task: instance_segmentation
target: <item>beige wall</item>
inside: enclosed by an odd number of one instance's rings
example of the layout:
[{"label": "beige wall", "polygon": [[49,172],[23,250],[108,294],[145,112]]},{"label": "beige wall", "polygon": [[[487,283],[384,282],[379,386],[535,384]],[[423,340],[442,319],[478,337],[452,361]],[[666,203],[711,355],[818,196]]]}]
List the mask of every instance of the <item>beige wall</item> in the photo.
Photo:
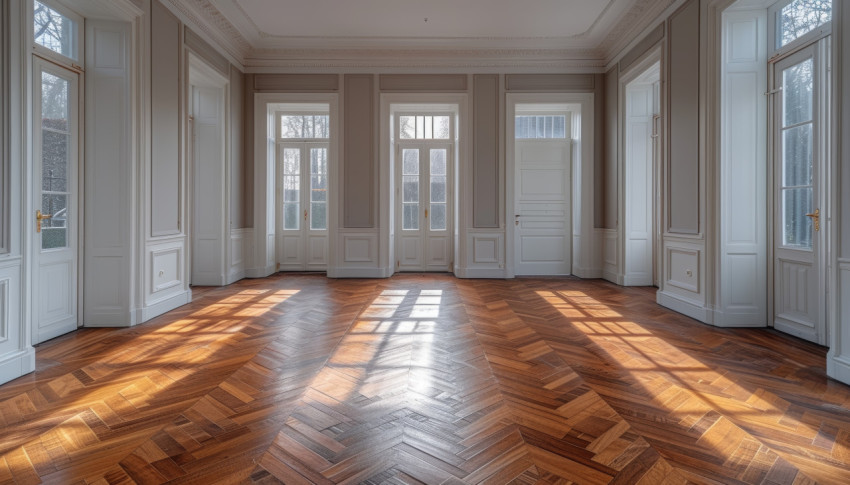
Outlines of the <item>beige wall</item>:
[{"label": "beige wall", "polygon": [[[345,228],[377,228],[379,200],[378,177],[379,104],[381,93],[468,93],[472,104],[472,145],[473,211],[471,219],[475,228],[499,228],[505,215],[500,196],[506,183],[499,174],[503,171],[504,128],[500,114],[504,112],[505,92],[538,93],[590,92],[602,96],[602,76],[590,74],[486,74],[478,75],[456,74],[439,75],[429,74],[248,74],[246,78],[245,127],[248,132],[253,131],[253,93],[291,92],[337,92],[342,95],[343,149],[340,165],[342,175],[341,186],[341,226]],[[596,102],[597,127],[602,127],[602,102]],[[245,144],[246,160],[252,160],[254,155],[251,144]],[[601,139],[597,136],[597,167],[601,164]],[[246,173],[246,193],[252,193],[252,176]]]}]

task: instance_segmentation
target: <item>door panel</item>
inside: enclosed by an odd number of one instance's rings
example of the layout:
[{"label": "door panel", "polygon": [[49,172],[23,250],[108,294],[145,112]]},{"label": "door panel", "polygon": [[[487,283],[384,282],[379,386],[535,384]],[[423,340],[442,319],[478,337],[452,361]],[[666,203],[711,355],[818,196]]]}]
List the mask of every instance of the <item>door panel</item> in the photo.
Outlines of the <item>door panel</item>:
[{"label": "door panel", "polygon": [[34,123],[33,132],[34,194],[35,206],[38,211],[33,251],[34,279],[32,344],[36,344],[76,329],[78,324],[77,314],[78,220],[79,88],[77,74],[34,57],[34,84],[33,101]]},{"label": "door panel", "polygon": [[452,240],[452,166],[451,146],[444,143],[405,143],[399,147],[396,172],[397,194],[396,215],[397,267],[399,271],[450,271],[453,259]]},{"label": "door panel", "polygon": [[818,179],[821,157],[816,142],[819,130],[818,113],[818,60],[813,46],[777,62],[774,72],[774,84],[780,89],[774,99],[775,113],[774,119],[775,223],[774,242],[775,260],[774,264],[775,328],[817,343],[825,344],[823,279],[820,273],[821,243],[819,222],[820,194]]},{"label": "door panel", "polygon": [[555,275],[571,273],[571,241],[569,235],[570,203],[570,141],[565,139],[549,140],[516,140],[515,209],[515,231],[514,272],[518,275]]},{"label": "door panel", "polygon": [[328,243],[327,239],[329,171],[328,154],[328,144],[324,142],[296,142],[282,142],[278,150],[277,181],[278,214],[277,231],[277,261],[283,271],[326,271],[328,262]]}]

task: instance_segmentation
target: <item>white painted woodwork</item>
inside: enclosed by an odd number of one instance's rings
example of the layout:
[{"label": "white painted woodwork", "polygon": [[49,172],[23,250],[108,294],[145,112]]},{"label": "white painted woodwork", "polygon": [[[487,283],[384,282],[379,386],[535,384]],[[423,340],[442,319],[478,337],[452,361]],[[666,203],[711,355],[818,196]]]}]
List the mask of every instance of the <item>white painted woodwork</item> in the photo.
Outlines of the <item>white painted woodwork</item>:
[{"label": "white painted woodwork", "polygon": [[193,85],[192,90],[193,135],[192,150],[193,158],[192,162],[193,184],[191,238],[192,242],[191,255],[191,284],[196,285],[223,285],[226,281],[225,260],[225,230],[228,226],[225,219],[226,209],[225,166],[224,123],[225,90],[223,86]]},{"label": "white painted woodwork", "polygon": [[68,120],[67,171],[66,175],[67,191],[65,222],[65,242],[63,246],[50,249],[42,249],[44,230],[32,236],[32,312],[33,324],[32,343],[36,344],[75,330],[78,324],[78,303],[77,299],[78,279],[79,202],[78,179],[80,137],[79,124],[79,77],[77,73],[33,57],[33,132],[33,206],[58,219],[62,214],[49,214],[42,205],[43,172],[42,166],[42,128],[43,113],[51,107],[42,105],[42,75],[47,73],[67,82]]},{"label": "white painted woodwork", "polygon": [[[515,275],[565,275],[571,273],[572,250],[571,230],[571,142],[568,138],[563,140],[540,139],[528,140],[516,140],[514,188],[515,200],[513,219],[515,243],[514,269]],[[566,132],[571,133],[569,117],[567,117]]]},{"label": "white painted woodwork", "polygon": [[657,90],[661,67],[654,63],[647,71],[626,85],[624,94],[623,165],[624,178],[623,183],[623,273],[622,284],[629,286],[649,286],[654,284],[654,246],[655,223],[653,215],[655,206],[654,200],[655,185],[653,176],[655,172],[655,125],[654,116],[659,113]]},{"label": "white painted woodwork", "polygon": [[86,22],[86,135],[84,195],[85,207],[84,256],[82,325],[87,326],[130,326],[133,322],[131,307],[131,271],[133,264],[131,257],[132,203],[133,166],[131,152],[131,23],[118,21],[91,20]]},{"label": "white painted woodwork", "polygon": [[718,302],[713,323],[718,326],[766,326],[768,322],[767,311],[768,278],[767,273],[768,250],[767,219],[767,98],[764,94],[767,84],[767,14],[765,9],[724,12],[722,20],[721,59],[721,98],[719,194],[720,227],[718,269]]},{"label": "white painted woodwork", "polygon": [[[395,222],[396,252],[396,271],[452,271],[453,252],[454,204],[454,185],[453,180],[454,168],[453,157],[454,149],[452,145],[442,140],[427,141],[423,140],[410,141],[404,140],[397,143],[395,174],[396,186]],[[419,169],[418,180],[418,204],[417,229],[403,229],[403,185],[402,162],[403,154],[405,150],[418,152]],[[432,229],[431,224],[431,172],[430,167],[431,153],[437,151],[444,151],[446,155],[446,220],[445,229]]]},{"label": "white painted woodwork", "polygon": [[[281,271],[327,271],[329,250],[328,229],[312,229],[311,224],[311,150],[324,150],[329,152],[329,142],[297,142],[283,141],[278,144],[276,174],[276,260]],[[284,210],[283,185],[284,176],[283,157],[286,150],[293,150],[299,153],[299,181],[300,179],[298,229],[285,229],[284,224]],[[337,202],[328,190],[326,208]]]},{"label": "white painted woodwork", "polygon": [[[774,110],[773,128],[774,154],[774,230],[773,239],[774,261],[774,325],[776,329],[819,344],[826,344],[825,308],[825,279],[822,273],[823,263],[823,232],[811,229],[811,249],[785,245],[782,192],[783,158],[782,127],[785,95],[781,94],[773,96]],[[773,86],[784,88],[783,92],[789,91],[789,86],[783,84],[783,72],[811,59],[813,64],[812,105],[812,184],[811,211],[818,207],[825,214],[824,205],[821,199],[824,146],[818,141],[823,124],[820,118],[822,91],[819,83],[821,62],[813,45],[783,59],[775,64]],[[821,228],[827,225],[826,217],[821,217]],[[806,217],[804,211],[796,217]]]}]

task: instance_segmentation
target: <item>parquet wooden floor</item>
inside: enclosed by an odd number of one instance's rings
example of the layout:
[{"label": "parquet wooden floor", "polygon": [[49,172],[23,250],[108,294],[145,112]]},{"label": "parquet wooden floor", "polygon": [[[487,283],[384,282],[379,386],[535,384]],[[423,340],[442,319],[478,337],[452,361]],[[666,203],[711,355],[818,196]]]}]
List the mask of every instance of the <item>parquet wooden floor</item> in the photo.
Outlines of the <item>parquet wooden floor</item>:
[{"label": "parquet wooden floor", "polygon": [[733,330],[708,327],[654,304],[654,288],[621,288],[602,281],[573,279],[461,280],[445,275],[404,275],[385,280],[331,280],[315,275],[279,275],[261,280],[245,280],[229,287],[196,289],[193,303],[136,328],[81,330],[41,345],[37,351],[37,372],[0,387],[0,483],[287,483],[447,484],[616,483],[624,484],[745,483],[850,483],[850,388],[824,376],[825,349],[769,330]]}]

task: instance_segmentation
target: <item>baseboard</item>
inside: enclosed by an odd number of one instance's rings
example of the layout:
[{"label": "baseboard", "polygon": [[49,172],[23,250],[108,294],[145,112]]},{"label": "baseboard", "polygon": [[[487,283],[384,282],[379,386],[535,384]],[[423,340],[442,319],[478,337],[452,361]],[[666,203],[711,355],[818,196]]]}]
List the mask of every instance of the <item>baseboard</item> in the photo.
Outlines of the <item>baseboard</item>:
[{"label": "baseboard", "polygon": [[455,267],[455,276],[459,278],[470,279],[504,279],[509,278],[506,269],[496,268],[467,268]]},{"label": "baseboard", "polygon": [[192,294],[191,290],[188,290],[164,299],[140,309],[139,310],[139,318],[137,319],[137,323],[143,323],[167,312],[189,303],[192,301]]},{"label": "baseboard", "polygon": [[242,279],[246,278],[246,272],[245,268],[229,273],[226,284],[229,285],[238,281]]},{"label": "baseboard", "polygon": [[573,275],[583,279],[598,279],[603,277],[603,273],[601,269],[597,268],[582,268],[577,266],[573,266],[572,271]]},{"label": "baseboard", "polygon": [[276,272],[276,265],[273,265],[262,268],[249,268],[244,271],[246,278],[264,278],[270,276]]},{"label": "baseboard", "polygon": [[685,300],[673,295],[658,291],[656,295],[656,300],[658,304],[665,307],[704,323],[713,325],[712,318],[712,311],[698,303]]},{"label": "baseboard", "polygon": [[652,277],[650,276],[648,277],[644,275],[637,276],[631,275],[622,275],[622,286],[652,286]]},{"label": "baseboard", "polygon": [[718,327],[741,328],[763,328],[768,327],[765,317],[752,313],[741,313],[723,312],[716,309],[713,313],[713,325]]},{"label": "baseboard", "polygon": [[834,353],[835,349],[831,349],[827,355],[827,375],[832,378],[844,383],[850,385],[850,359],[840,356],[836,356]]},{"label": "baseboard", "polygon": [[620,286],[624,286],[622,275],[612,271],[602,270],[602,279],[610,282]]},{"label": "baseboard", "polygon": [[328,268],[327,274],[329,278],[387,278],[393,275],[391,268],[364,267],[362,268],[351,267],[338,267],[333,269]]},{"label": "baseboard", "polygon": [[12,353],[0,360],[0,384],[5,383],[24,375],[35,371],[35,348],[28,346],[24,350]]}]

